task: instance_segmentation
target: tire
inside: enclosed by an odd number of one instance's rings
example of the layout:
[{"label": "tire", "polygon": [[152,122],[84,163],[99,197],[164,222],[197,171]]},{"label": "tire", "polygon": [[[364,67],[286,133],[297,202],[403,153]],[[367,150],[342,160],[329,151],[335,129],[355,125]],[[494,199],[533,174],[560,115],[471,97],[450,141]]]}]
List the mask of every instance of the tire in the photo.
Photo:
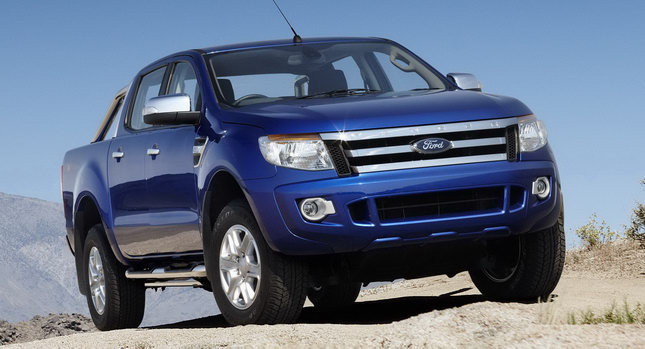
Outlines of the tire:
[{"label": "tire", "polygon": [[[102,331],[130,328],[135,328],[139,326],[143,318],[145,307],[145,288],[142,282],[129,280],[125,276],[126,267],[117,261],[106,238],[105,231],[100,223],[91,228],[85,241],[83,256],[84,275],[83,280],[88,283],[87,301],[92,319],[96,327]],[[91,279],[95,280],[94,284],[99,286],[94,288],[102,294],[104,302],[100,301],[101,297],[93,290]],[[103,280],[103,292],[100,292],[100,279]],[[91,262],[92,261],[100,261],[99,265]],[[98,299],[92,295],[97,294]],[[103,303],[102,308],[99,303]],[[93,279],[92,274],[96,276]]]},{"label": "tire", "polygon": [[[222,210],[213,227],[211,236],[205,237],[204,243],[205,263],[207,272],[217,304],[226,321],[232,325],[294,323],[299,317],[306,297],[306,267],[300,260],[274,252],[269,248],[247,203],[241,200],[233,200]],[[243,244],[247,235],[251,237],[250,242]],[[227,295],[228,290],[233,291]]]},{"label": "tire", "polygon": [[359,295],[361,288],[361,282],[355,283],[343,283],[338,285],[328,286],[324,286],[317,288],[309,288],[308,299],[313,303],[316,309],[327,311],[331,311],[340,310],[353,304]]},{"label": "tire", "polygon": [[[544,230],[523,235],[503,239],[491,240],[488,249],[489,254],[481,260],[478,266],[471,269],[469,273],[472,280],[481,293],[487,298],[493,300],[546,300],[555,288],[562,274],[566,251],[563,210],[554,226]],[[491,263],[486,262],[492,259],[511,263],[515,259],[514,268],[490,268]],[[509,274],[496,274],[496,271],[507,269]]]}]

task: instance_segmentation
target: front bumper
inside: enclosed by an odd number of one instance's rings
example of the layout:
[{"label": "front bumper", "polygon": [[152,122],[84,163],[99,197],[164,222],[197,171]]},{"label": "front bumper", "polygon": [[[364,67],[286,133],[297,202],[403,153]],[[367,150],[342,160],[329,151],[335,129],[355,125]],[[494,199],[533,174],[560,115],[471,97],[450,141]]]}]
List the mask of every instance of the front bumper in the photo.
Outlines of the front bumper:
[{"label": "front bumper", "polygon": [[[473,239],[523,233],[544,229],[554,224],[560,212],[561,203],[560,186],[556,165],[550,161],[524,161],[516,162],[500,161],[496,162],[379,172],[341,178],[330,178],[286,184],[277,183],[279,176],[267,179],[246,181],[246,189],[251,198],[251,204],[267,241],[273,249],[289,255],[308,255],[362,251],[378,248],[399,246],[407,244],[422,244],[464,238]],[[374,199],[381,197],[439,191],[467,189],[485,187],[504,187],[504,205],[498,210],[428,218],[420,218],[401,221],[380,221]],[[333,202],[336,212],[317,224],[303,220],[298,208],[298,201],[310,197],[322,197]],[[538,200],[531,192],[532,181],[541,176],[550,177],[552,187],[551,194],[544,200]],[[355,222],[347,206],[358,201],[366,203],[367,212],[366,219]],[[524,194],[520,205],[509,205],[511,186],[524,188]]]}]

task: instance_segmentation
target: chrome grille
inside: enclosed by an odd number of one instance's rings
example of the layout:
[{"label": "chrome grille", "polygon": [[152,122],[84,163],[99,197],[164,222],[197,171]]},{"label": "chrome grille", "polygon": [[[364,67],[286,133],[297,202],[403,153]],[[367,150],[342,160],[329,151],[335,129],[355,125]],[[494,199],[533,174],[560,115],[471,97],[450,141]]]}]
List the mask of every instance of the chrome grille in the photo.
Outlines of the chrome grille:
[{"label": "chrome grille", "polygon": [[[495,161],[516,161],[516,137],[517,117],[500,119],[418,126],[369,130],[323,133],[321,137],[326,143],[333,142],[340,146],[353,173],[361,173],[471,163]],[[451,142],[452,148],[445,152],[433,154],[422,154],[413,150],[411,144],[417,141],[429,137],[440,137]]]}]

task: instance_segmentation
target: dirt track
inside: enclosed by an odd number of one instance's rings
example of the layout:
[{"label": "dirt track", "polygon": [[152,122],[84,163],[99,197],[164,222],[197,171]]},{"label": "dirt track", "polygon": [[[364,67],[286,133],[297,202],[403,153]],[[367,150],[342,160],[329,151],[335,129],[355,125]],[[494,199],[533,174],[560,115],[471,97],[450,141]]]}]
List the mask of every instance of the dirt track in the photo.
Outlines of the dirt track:
[{"label": "dirt track", "polygon": [[332,317],[323,317],[310,307],[305,308],[299,324],[291,325],[227,327],[221,315],[153,328],[73,335],[22,344],[31,348],[109,347],[114,348],[251,346],[256,347],[400,347],[409,346],[450,347],[472,347],[478,345],[498,347],[557,347],[561,346],[574,347],[600,346],[605,347],[645,347],[645,325],[563,325],[568,312],[590,309],[602,314],[614,301],[621,304],[625,298],[630,304],[645,303],[645,274],[633,273],[627,277],[604,280],[591,275],[565,274],[555,292],[557,299],[554,303],[544,304],[494,303],[485,301],[474,288],[467,274],[463,273],[453,278],[435,277],[403,282],[365,291],[361,295],[357,304],[346,312]]}]

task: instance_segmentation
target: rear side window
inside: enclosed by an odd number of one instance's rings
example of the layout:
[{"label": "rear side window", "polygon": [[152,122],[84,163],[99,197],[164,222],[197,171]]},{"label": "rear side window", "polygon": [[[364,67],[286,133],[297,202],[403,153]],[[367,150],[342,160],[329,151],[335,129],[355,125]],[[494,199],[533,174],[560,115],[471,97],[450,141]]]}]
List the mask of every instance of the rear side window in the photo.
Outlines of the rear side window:
[{"label": "rear side window", "polygon": [[118,128],[119,120],[121,120],[121,115],[123,104],[123,97],[118,100],[118,105],[109,122],[110,123],[107,130],[104,134],[103,136],[103,140],[109,140],[115,137],[117,128]]},{"label": "rear side window", "polygon": [[121,114],[124,98],[124,94],[119,94],[112,102],[108,110],[106,115],[101,123],[93,140],[92,143],[101,141],[105,140],[109,140],[115,136],[116,130],[118,126]]},{"label": "rear side window", "polygon": [[149,73],[142,78],[138,88],[129,124],[130,128],[137,130],[144,129],[152,126],[145,123],[143,119],[143,110],[146,102],[151,98],[159,96],[160,91],[166,69],[166,67],[162,67]]}]

